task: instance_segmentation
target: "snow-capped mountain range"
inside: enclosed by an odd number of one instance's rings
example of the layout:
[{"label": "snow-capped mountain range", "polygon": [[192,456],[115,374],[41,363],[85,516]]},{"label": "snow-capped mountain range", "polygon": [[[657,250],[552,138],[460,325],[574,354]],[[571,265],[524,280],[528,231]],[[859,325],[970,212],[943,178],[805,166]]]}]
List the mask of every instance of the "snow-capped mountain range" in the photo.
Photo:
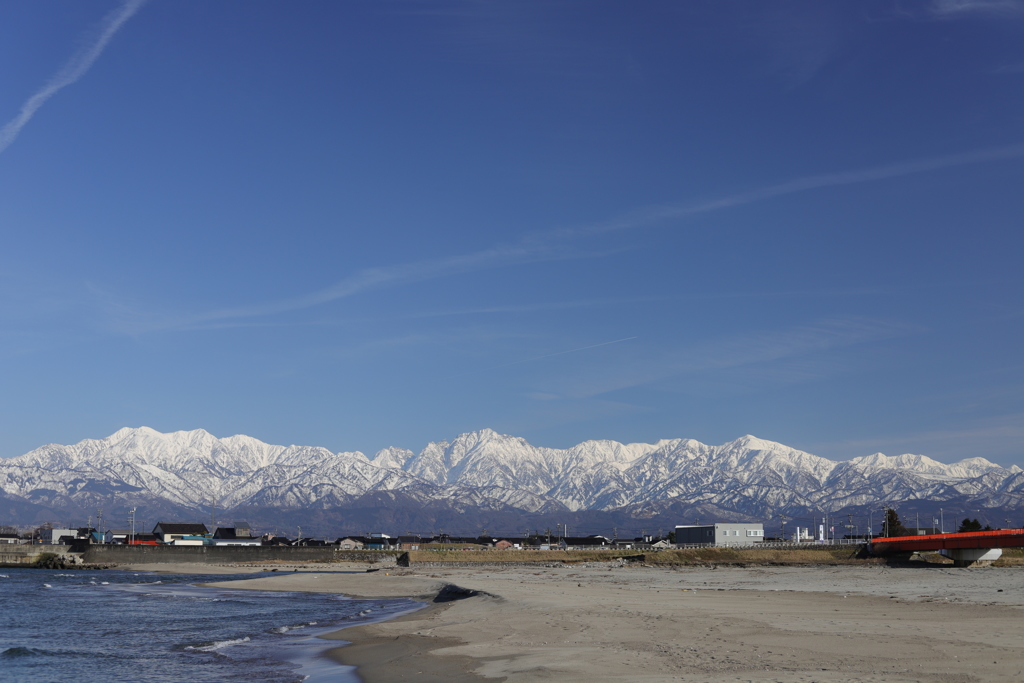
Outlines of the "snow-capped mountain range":
[{"label": "snow-capped mountain range", "polygon": [[749,435],[717,447],[689,439],[663,440],[653,444],[587,441],[567,449],[535,447],[523,439],[485,429],[427,445],[419,453],[391,447],[369,457],[360,452],[335,452],[319,447],[270,445],[243,435],[219,439],[203,430],[164,434],[144,427],[122,429],[107,438],[68,445],[47,445],[19,457],[0,459],[0,485],[4,502],[27,503],[54,509],[163,502],[187,509],[235,509],[322,510],[350,505],[364,498],[452,504],[460,509],[515,510],[528,513],[626,510],[639,517],[678,501],[761,518],[808,509],[829,511],[914,500],[955,501],[983,508],[1024,509],[1024,472],[1016,466],[1005,468],[979,457],[945,464],[921,455],[886,456],[880,453],[847,461],[833,461]]}]

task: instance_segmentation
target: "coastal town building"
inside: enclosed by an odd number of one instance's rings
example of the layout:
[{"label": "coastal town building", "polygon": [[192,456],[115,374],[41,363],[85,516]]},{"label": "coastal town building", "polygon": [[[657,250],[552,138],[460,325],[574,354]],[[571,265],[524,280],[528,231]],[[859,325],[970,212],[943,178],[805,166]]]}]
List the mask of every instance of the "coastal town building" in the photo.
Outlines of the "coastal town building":
[{"label": "coastal town building", "polygon": [[387,550],[391,549],[391,536],[384,533],[370,533],[364,546],[366,549],[375,550]]},{"label": "coastal town building", "polygon": [[717,546],[738,545],[747,545],[763,542],[764,538],[763,523],[713,523],[704,525],[676,525],[675,530],[675,545],[713,545]]},{"label": "coastal town building", "polygon": [[39,530],[40,535],[40,539],[43,544],[71,544],[77,537],[78,533],[78,529],[62,528],[43,528]]},{"label": "coastal town building", "polygon": [[262,537],[262,544],[269,546],[293,546],[293,541],[282,535],[271,534],[267,534]]},{"label": "coastal town building", "polygon": [[419,550],[422,540],[419,536],[411,535],[400,535],[397,539],[397,545],[400,550]]},{"label": "coastal town building", "polygon": [[183,546],[200,546],[208,544],[209,539],[204,536],[192,536],[186,535],[184,536],[177,537],[170,541],[165,543],[166,545]]},{"label": "coastal town building", "polygon": [[[173,523],[159,522],[154,528],[152,533],[164,544],[185,545],[202,545],[203,538],[209,535],[209,531],[203,523]],[[198,543],[194,542],[198,539]]]},{"label": "coastal town building", "polygon": [[558,539],[555,545],[561,549],[593,549],[607,547],[611,547],[614,541],[602,535],[591,535],[583,537],[562,537]]},{"label": "coastal town building", "polygon": [[210,540],[210,544],[216,546],[258,546],[262,545],[262,537],[253,537],[249,524],[243,523],[236,523],[234,527],[218,527]]},{"label": "coastal town building", "polygon": [[150,534],[136,533],[136,534],[127,536],[124,543],[130,545],[158,545],[160,542],[158,537],[154,534]]}]

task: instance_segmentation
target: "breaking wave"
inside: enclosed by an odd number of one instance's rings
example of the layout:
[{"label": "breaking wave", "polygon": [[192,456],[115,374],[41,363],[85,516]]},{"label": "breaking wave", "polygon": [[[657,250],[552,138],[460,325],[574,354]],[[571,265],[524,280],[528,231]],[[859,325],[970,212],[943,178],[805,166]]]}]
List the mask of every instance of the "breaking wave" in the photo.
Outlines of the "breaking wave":
[{"label": "breaking wave", "polygon": [[250,638],[247,636],[242,638],[220,641],[214,641],[205,645],[191,646],[187,646],[183,649],[187,650],[207,652],[213,652],[229,646],[245,643],[250,641]]}]

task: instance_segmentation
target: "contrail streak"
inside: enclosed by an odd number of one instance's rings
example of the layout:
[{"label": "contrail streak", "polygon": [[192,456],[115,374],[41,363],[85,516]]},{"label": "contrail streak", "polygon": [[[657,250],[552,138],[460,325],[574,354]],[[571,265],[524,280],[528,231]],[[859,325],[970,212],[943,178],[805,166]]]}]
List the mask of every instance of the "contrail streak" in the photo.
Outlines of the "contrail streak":
[{"label": "contrail streak", "polygon": [[[700,203],[686,205],[647,207],[602,223],[535,233],[526,236],[517,244],[495,246],[481,251],[410,263],[361,270],[327,287],[290,298],[218,310],[143,326],[142,331],[191,327],[226,320],[274,315],[310,308],[384,287],[430,280],[438,277],[535,262],[598,256],[602,253],[578,253],[558,244],[593,235],[642,228],[664,221],[707,213],[821,188],[857,184],[905,176],[958,166],[1024,157],[1024,143],[848,171],[808,176]],[[520,363],[540,359],[536,358],[515,362]]]},{"label": "contrail streak", "polygon": [[1024,156],[1024,144],[1014,145],[899,163],[853,171],[823,174],[796,179],[788,182],[682,209],[679,213],[701,213],[823,187],[848,185],[904,176],[956,166],[1016,158]]},{"label": "contrail streak", "polygon": [[0,154],[9,146],[42,105],[61,89],[79,80],[91,67],[98,58],[114,35],[129,18],[139,10],[146,0],[126,0],[122,6],[108,15],[103,24],[99,35],[95,41],[72,57],[64,66],[44,87],[34,94],[25,102],[17,116],[0,129]]},{"label": "contrail streak", "polygon": [[638,228],[673,219],[712,212],[821,188],[844,186],[906,176],[959,166],[1024,157],[1024,143],[1006,146],[982,149],[969,152],[915,160],[849,171],[811,175],[696,204],[682,205],[664,205],[644,208],[604,222],[579,228],[568,228],[552,233],[564,238],[614,232]]},{"label": "contrail streak", "polygon": [[495,369],[548,358],[604,346],[631,340],[639,338],[636,336],[601,343],[578,348],[554,353],[531,358],[525,359],[502,365],[494,366],[488,369]]}]

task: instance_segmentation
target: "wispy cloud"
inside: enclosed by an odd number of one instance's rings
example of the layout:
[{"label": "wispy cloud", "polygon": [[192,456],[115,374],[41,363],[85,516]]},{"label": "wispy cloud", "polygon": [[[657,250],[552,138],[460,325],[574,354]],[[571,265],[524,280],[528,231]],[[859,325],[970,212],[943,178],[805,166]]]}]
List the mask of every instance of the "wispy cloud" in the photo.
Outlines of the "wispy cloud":
[{"label": "wispy cloud", "polygon": [[175,315],[154,314],[146,312],[133,313],[134,309],[107,297],[108,303],[104,305],[112,314],[120,331],[135,334],[172,329],[206,329],[212,326],[223,326],[231,321],[282,314],[303,310],[385,287],[419,282],[464,273],[534,262],[598,257],[610,252],[590,252],[547,243],[534,242],[498,246],[470,253],[387,266],[363,269],[327,287],[297,296],[255,303],[251,305],[217,309],[203,313]]},{"label": "wispy cloud", "polygon": [[992,70],[992,74],[1024,74],[1024,62],[1020,62],[1020,63],[1004,64]]},{"label": "wispy cloud", "polygon": [[612,306],[619,305],[671,300],[680,297],[662,296],[647,296],[643,297],[617,297],[518,304],[489,306],[470,308],[418,312],[402,317],[407,318],[424,318],[465,316],[510,313],[530,313],[546,311]]},{"label": "wispy cloud", "polygon": [[820,188],[851,185],[905,176],[959,166],[1024,157],[1024,143],[835,173],[811,175],[785,182],[689,205],[646,207],[604,222],[527,234],[517,243],[501,245],[470,253],[389,266],[363,269],[327,287],[297,296],[182,316],[159,316],[141,315],[134,321],[124,320],[122,331],[136,333],[169,329],[201,329],[228,321],[281,314],[310,308],[384,287],[425,281],[457,274],[543,261],[588,258],[606,256],[613,252],[586,251],[566,246],[568,242],[604,233],[640,229],[670,220],[705,214]]},{"label": "wispy cloud", "polygon": [[[952,289],[979,284],[976,282],[943,280],[934,282],[918,282],[901,286],[885,285],[828,289],[820,288],[789,290],[749,290],[710,292],[689,292],[682,294],[628,297],[612,297],[473,307],[468,308],[419,311],[412,313],[387,317],[387,319],[414,319],[502,314],[506,313],[523,314],[560,310],[591,308],[601,308],[655,302],[699,301],[731,299],[774,299],[831,298],[899,295],[938,289]],[[1024,315],[1024,309],[1015,309],[1006,315]]]},{"label": "wispy cloud", "polygon": [[490,368],[488,369],[496,369],[549,358],[615,344],[639,338],[636,336],[619,339],[557,352],[520,360]]},{"label": "wispy cloud", "polygon": [[817,353],[914,334],[923,331],[920,327],[899,323],[853,317],[825,319],[814,323],[776,330],[753,332],[690,346],[681,346],[655,353],[648,349],[642,355],[619,362],[614,371],[597,376],[590,372],[584,377],[570,374],[548,380],[540,391],[575,398],[590,398],[629,388],[652,384],[659,381],[775,362],[782,360],[811,356]]},{"label": "wispy cloud", "polygon": [[1018,0],[933,0],[929,6],[929,10],[932,15],[939,18],[949,18],[971,14],[994,14],[998,15],[1017,14],[1024,14],[1024,4]]},{"label": "wispy cloud", "polygon": [[605,222],[577,228],[568,228],[559,232],[564,236],[570,236],[632,229],[655,224],[668,220],[709,213],[776,198],[822,188],[852,185],[906,176],[960,166],[1024,157],[1024,143],[1005,146],[988,148],[964,153],[933,157],[849,171],[811,175],[776,184],[693,204],[646,207]]},{"label": "wispy cloud", "polygon": [[146,0],[126,0],[119,8],[108,15],[102,23],[98,36],[70,59],[45,85],[25,102],[16,117],[0,128],[0,154],[9,146],[42,105],[61,89],[76,82],[89,70],[124,23],[139,10]]}]

